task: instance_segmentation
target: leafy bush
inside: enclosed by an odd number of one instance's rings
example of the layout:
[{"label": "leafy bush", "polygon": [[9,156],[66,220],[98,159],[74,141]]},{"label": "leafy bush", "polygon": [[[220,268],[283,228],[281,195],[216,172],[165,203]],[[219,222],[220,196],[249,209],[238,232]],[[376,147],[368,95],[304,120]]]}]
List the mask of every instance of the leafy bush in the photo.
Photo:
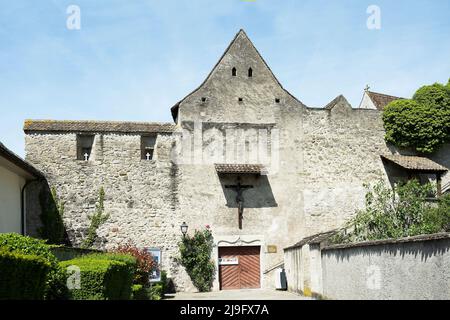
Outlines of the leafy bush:
[{"label": "leafy bush", "polygon": [[181,256],[180,263],[184,266],[194,285],[200,292],[210,291],[213,283],[214,277],[215,266],[211,259],[211,257],[213,246],[213,239],[211,231],[208,227],[202,231],[196,230],[193,237],[186,235],[179,244],[179,248]]},{"label": "leafy bush", "polygon": [[383,112],[383,119],[386,132],[386,141],[399,147],[412,148],[422,153],[432,153],[436,151],[445,143],[450,141],[450,84],[444,85],[437,83],[429,86],[424,86],[417,90],[412,100],[396,100],[387,105]]},{"label": "leafy bush", "polygon": [[149,297],[146,288],[143,287],[145,286],[138,284],[136,284],[132,286],[132,299],[135,300],[149,300]]},{"label": "leafy bush", "polygon": [[99,255],[87,255],[80,258],[66,261],[60,263],[63,268],[67,268],[72,265],[80,268],[80,288],[75,288],[70,290],[70,295],[71,299],[80,300],[127,300],[131,298],[131,290],[133,273],[130,273],[130,260],[124,257],[114,256],[109,255],[102,257]]},{"label": "leafy bush", "polygon": [[144,249],[140,249],[131,244],[125,244],[127,245],[120,246],[112,252],[127,254],[132,256],[136,259],[137,263],[137,268],[134,279],[133,284],[140,284],[144,286],[148,286],[149,282],[149,274],[157,269],[157,265],[152,256],[148,251]]},{"label": "leafy bush", "polygon": [[35,255],[43,258],[50,264],[51,268],[47,277],[46,283],[45,294],[45,299],[63,299],[67,298],[67,292],[66,281],[67,277],[65,271],[60,267],[57,259],[50,250],[51,246],[47,244],[44,240],[37,239],[13,233],[8,233],[4,234],[0,234],[0,246],[3,250],[16,253],[28,255]]},{"label": "leafy bush", "polygon": [[51,267],[50,263],[45,259],[36,255],[27,255],[11,252],[4,250],[0,250],[0,299],[43,299],[45,294],[46,280]]},{"label": "leafy bush", "polygon": [[152,300],[161,300],[164,296],[164,289],[163,284],[159,283],[161,282],[155,282],[157,283],[153,283],[150,288],[147,289],[148,293],[147,294],[151,301]]},{"label": "leafy bush", "polygon": [[393,238],[398,238],[426,234],[450,231],[450,195],[440,198],[438,205],[425,201],[433,188],[430,184],[425,185],[421,185],[416,180],[412,180],[404,184],[396,185],[393,190],[381,181],[366,193],[366,208],[357,212],[356,216],[347,224],[345,228],[332,237],[331,242],[338,243],[366,241]]}]

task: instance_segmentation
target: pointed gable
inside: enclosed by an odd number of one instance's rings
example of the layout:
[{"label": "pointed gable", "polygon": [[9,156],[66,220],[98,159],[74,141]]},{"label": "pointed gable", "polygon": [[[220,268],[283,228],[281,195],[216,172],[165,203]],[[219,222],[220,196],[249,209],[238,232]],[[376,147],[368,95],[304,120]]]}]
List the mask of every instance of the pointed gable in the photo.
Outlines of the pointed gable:
[{"label": "pointed gable", "polygon": [[347,100],[343,95],[340,95],[334,99],[324,107],[324,109],[331,110],[337,106],[342,107],[352,108],[350,104]]},{"label": "pointed gable", "polygon": [[176,104],[172,109],[172,114],[175,120],[178,116],[179,108],[186,105],[185,114],[189,113],[188,108],[195,108],[199,101],[202,101],[204,106],[208,105],[212,107],[233,109],[238,103],[242,104],[238,113],[242,113],[242,106],[246,106],[246,110],[250,112],[253,107],[264,105],[273,105],[287,99],[293,100],[302,105],[299,101],[284,89],[245,32],[241,29],[235,36],[217,63],[200,86]]}]

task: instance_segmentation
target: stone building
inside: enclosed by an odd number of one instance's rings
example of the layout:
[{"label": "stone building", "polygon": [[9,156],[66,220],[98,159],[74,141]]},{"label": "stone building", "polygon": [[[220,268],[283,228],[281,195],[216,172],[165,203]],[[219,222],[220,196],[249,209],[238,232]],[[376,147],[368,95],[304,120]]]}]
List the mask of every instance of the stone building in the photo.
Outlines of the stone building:
[{"label": "stone building", "polygon": [[[26,158],[44,173],[50,185],[55,187],[65,206],[64,220],[71,243],[76,246],[81,243],[88,227],[88,215],[93,212],[100,187],[104,187],[106,194],[105,209],[111,216],[99,229],[96,247],[111,248],[129,241],[139,246],[161,250],[161,266],[173,279],[178,290],[194,290],[189,278],[177,261],[180,225],[186,221],[190,233],[209,224],[215,240],[214,259],[218,270],[213,289],[273,287],[275,269],[283,263],[283,248],[306,236],[333,229],[341,225],[363,205],[365,192],[363,183],[373,183],[381,179],[390,181],[389,170],[400,176],[408,171],[401,159],[396,163],[380,155],[390,156],[399,152],[386,144],[380,111],[376,109],[353,108],[342,95],[322,108],[309,108],[283,88],[245,33],[241,29],[202,84],[170,109],[175,123],[74,121],[25,120]],[[446,179],[444,166],[449,166],[448,148],[433,161],[425,161],[424,166]]]}]

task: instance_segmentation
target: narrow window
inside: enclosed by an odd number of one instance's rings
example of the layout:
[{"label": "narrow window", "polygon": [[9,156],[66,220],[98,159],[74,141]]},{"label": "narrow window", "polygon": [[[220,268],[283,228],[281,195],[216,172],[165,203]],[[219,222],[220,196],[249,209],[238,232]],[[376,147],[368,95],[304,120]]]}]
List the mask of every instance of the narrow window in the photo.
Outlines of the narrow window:
[{"label": "narrow window", "polygon": [[206,97],[202,97],[201,100],[202,102],[206,102],[207,98]]},{"label": "narrow window", "polygon": [[239,97],[238,100],[239,102],[243,102],[243,98]]},{"label": "narrow window", "polygon": [[275,102],[278,103],[280,103],[280,99],[279,98],[275,98]]},{"label": "narrow window", "polygon": [[233,67],[232,72],[232,76],[236,76],[236,73],[237,71],[235,67]]},{"label": "narrow window", "polygon": [[156,139],[156,136],[141,136],[141,159],[144,160],[152,160],[154,156],[154,151]]},{"label": "narrow window", "polygon": [[253,72],[252,68],[249,68],[248,71],[248,77],[252,77],[253,73]]},{"label": "narrow window", "polygon": [[77,159],[80,160],[88,161],[91,155],[93,143],[94,141],[94,135],[77,135]]}]

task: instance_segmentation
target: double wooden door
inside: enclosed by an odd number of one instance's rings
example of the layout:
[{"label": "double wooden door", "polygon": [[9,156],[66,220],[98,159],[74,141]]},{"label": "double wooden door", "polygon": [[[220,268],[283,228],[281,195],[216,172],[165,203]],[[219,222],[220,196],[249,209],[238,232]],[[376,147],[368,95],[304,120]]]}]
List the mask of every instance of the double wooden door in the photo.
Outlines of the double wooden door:
[{"label": "double wooden door", "polygon": [[260,288],[260,246],[240,246],[238,247],[219,247],[219,262],[219,274],[220,290],[256,288]]}]

